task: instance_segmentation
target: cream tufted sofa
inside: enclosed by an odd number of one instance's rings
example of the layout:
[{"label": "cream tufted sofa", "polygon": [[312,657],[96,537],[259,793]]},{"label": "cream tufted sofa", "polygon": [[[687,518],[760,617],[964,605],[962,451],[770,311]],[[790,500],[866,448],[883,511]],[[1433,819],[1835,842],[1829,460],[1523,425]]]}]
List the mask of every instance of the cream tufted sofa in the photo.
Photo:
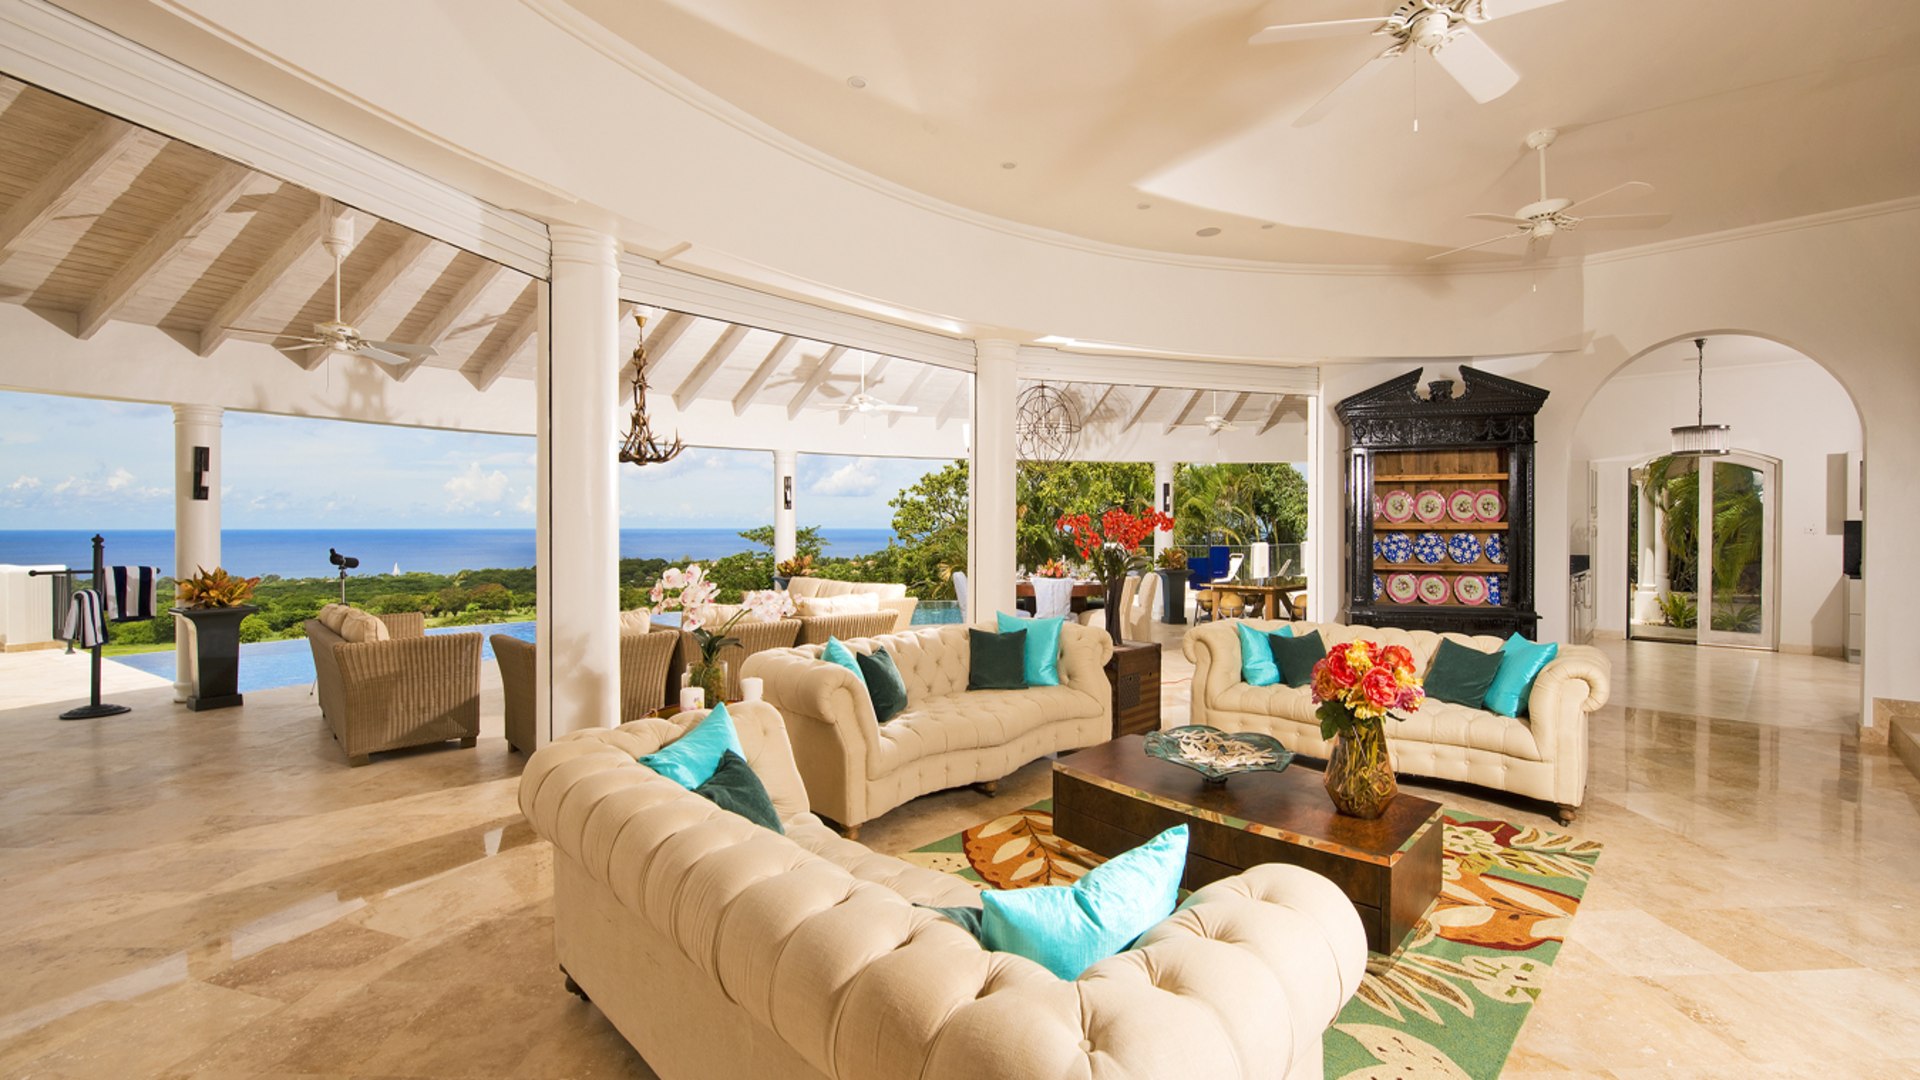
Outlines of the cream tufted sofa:
[{"label": "cream tufted sofa", "polygon": [[1104,631],[1063,623],[1059,686],[1015,690],[968,691],[969,663],[968,626],[955,624],[846,642],[858,654],[883,645],[892,653],[908,691],[908,709],[884,726],[878,724],[863,682],[847,670],[820,658],[823,644],[771,650],[748,657],[742,674],[764,678],[766,699],[786,716],[795,756],[813,805],[856,837],[859,825],[921,794],[969,784],[994,782],[1040,756],[1099,744],[1112,736],[1110,688],[1103,669],[1113,647]]},{"label": "cream tufted sofa", "polygon": [[519,805],[536,832],[553,844],[555,949],[572,986],[596,1005],[664,1080],[716,1077],[955,1080],[1045,1078],[1320,1078],[1322,1032],[1360,984],[1366,957],[1363,929],[1349,901],[1327,880],[1295,866],[1266,865],[1207,886],[1135,944],[1067,983],[1024,957],[985,951],[967,931],[917,904],[978,905],[971,885],[840,839],[811,814],[778,712],[763,703],[730,706],[749,762],[768,788],[788,835],[760,828],[663,779],[636,761],[684,730],[658,718],[568,735],[535,753],[522,774]]},{"label": "cream tufted sofa", "polygon": [[[1603,654],[1591,647],[1561,645],[1557,658],[1544,669],[1533,686],[1525,718],[1507,718],[1485,710],[1430,700],[1405,721],[1388,721],[1385,727],[1396,772],[1464,782],[1552,802],[1564,824],[1583,801],[1588,765],[1587,716],[1607,702],[1611,667]],[[1294,752],[1325,759],[1331,747],[1321,737],[1309,688],[1284,686],[1254,687],[1241,680],[1241,651],[1233,620],[1199,626],[1186,633],[1182,652],[1195,665],[1189,722],[1228,730],[1269,732]],[[1424,674],[1443,636],[1485,652],[1500,648],[1502,638],[1295,621],[1295,635],[1318,631],[1329,646],[1361,639],[1407,646]],[[1244,619],[1247,624],[1270,633],[1286,623]]]},{"label": "cream tufted sofa", "polygon": [[826,598],[856,594],[871,594],[877,596],[880,610],[895,612],[894,632],[905,632],[910,626],[918,600],[907,595],[907,585],[896,583],[851,582],[811,576],[801,576],[789,579],[787,590],[793,599],[808,598]]}]

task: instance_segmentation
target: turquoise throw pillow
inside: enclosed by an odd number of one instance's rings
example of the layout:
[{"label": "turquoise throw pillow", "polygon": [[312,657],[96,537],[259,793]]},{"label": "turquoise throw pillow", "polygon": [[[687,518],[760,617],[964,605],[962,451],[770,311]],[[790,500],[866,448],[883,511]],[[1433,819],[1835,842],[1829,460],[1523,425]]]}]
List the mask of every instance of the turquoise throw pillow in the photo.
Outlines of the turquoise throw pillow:
[{"label": "turquoise throw pillow", "polygon": [[1025,955],[1067,981],[1076,979],[1087,967],[1122,950],[1173,911],[1186,863],[1188,828],[1181,824],[1089,871],[1073,886],[1046,886],[984,893],[981,939],[988,949]]},{"label": "turquoise throw pillow", "polygon": [[1503,644],[1501,665],[1486,694],[1484,704],[1487,709],[1500,715],[1514,717],[1525,715],[1532,686],[1540,673],[1557,655],[1558,643],[1534,643],[1515,633]]},{"label": "turquoise throw pillow", "polygon": [[1058,665],[1063,618],[1019,618],[1003,613],[997,613],[997,629],[1002,633],[1026,630],[1024,662],[1025,681],[1030,686],[1059,686]]},{"label": "turquoise throw pillow", "polygon": [[862,673],[854,653],[835,637],[830,636],[823,649],[821,659],[841,666],[857,677],[862,677]]},{"label": "turquoise throw pillow", "polygon": [[736,813],[761,826],[783,835],[784,830],[770,796],[763,783],[743,758],[731,751],[724,751],[711,777],[692,791],[724,809]]},{"label": "turquoise throw pillow", "polygon": [[725,705],[718,704],[686,734],[660,750],[638,759],[640,763],[689,790],[696,789],[712,778],[724,754],[730,750],[744,761],[744,753]]},{"label": "turquoise throw pillow", "polygon": [[1267,634],[1244,623],[1235,623],[1241,650],[1241,665],[1243,681],[1252,686],[1270,686],[1279,682],[1280,675]]}]

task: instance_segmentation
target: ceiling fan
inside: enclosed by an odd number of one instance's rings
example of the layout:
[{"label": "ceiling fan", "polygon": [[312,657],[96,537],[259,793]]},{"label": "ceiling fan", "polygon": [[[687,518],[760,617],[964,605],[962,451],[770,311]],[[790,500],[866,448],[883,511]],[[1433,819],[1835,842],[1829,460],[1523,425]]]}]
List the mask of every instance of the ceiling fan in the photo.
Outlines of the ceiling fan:
[{"label": "ceiling fan", "polygon": [[859,381],[861,387],[845,401],[828,407],[834,410],[853,413],[895,413],[910,414],[919,412],[917,406],[889,403],[867,392],[866,382],[867,372],[867,357],[863,355]]},{"label": "ceiling fan", "polygon": [[1211,391],[1211,411],[1198,424],[1182,425],[1186,426],[1204,426],[1209,430],[1209,434],[1216,435],[1225,432],[1237,430],[1240,426],[1220,411],[1218,404],[1218,391]]},{"label": "ceiling fan", "polygon": [[1561,2],[1557,0],[1404,0],[1384,18],[1366,17],[1268,26],[1250,37],[1250,44],[1280,43],[1368,33],[1393,39],[1393,43],[1296,119],[1295,126],[1306,126],[1319,120],[1343,97],[1394,60],[1416,48],[1423,49],[1478,102],[1485,104],[1503,95],[1517,84],[1520,76],[1473,29],[1477,24]]},{"label": "ceiling fan", "polygon": [[332,321],[313,324],[314,335],[307,336],[275,331],[235,327],[225,328],[233,333],[264,338],[271,342],[291,341],[297,344],[274,346],[290,356],[317,349],[369,358],[397,376],[404,374],[437,353],[432,347],[395,342],[368,340],[354,327],[342,320],[341,267],[345,255],[353,243],[353,227],[351,218],[341,215],[332,220],[322,244],[333,257],[334,316]]},{"label": "ceiling fan", "polygon": [[1467,216],[1472,219],[1500,222],[1514,227],[1511,232],[1429,256],[1430,261],[1508,240],[1525,238],[1528,242],[1525,258],[1543,257],[1554,235],[1579,228],[1655,228],[1671,221],[1671,214],[1658,213],[1575,216],[1568,211],[1609,196],[1624,194],[1644,194],[1652,190],[1652,185],[1639,181],[1627,181],[1593,195],[1574,200],[1547,197],[1546,150],[1557,138],[1557,130],[1545,129],[1529,134],[1524,143],[1539,154],[1540,199],[1520,208],[1513,214],[1474,213]]}]

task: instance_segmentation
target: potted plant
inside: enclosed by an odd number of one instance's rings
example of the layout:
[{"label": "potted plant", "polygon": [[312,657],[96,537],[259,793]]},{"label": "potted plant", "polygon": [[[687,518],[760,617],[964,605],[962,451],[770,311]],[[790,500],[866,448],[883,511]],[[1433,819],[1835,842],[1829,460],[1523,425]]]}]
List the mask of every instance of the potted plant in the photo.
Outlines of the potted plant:
[{"label": "potted plant", "polygon": [[1163,603],[1163,622],[1176,625],[1185,623],[1187,568],[1187,555],[1184,549],[1170,546],[1160,551],[1155,560],[1156,572],[1160,578]]},{"label": "potted plant", "polygon": [[1338,812],[1367,820],[1380,817],[1397,794],[1397,786],[1382,723],[1394,711],[1415,712],[1425,699],[1422,681],[1409,650],[1399,645],[1382,646],[1372,641],[1357,641],[1333,649],[1313,667],[1311,689],[1323,740],[1334,742],[1325,774],[1325,787]]},{"label": "potted plant", "polygon": [[1056,528],[1070,535],[1081,560],[1095,579],[1103,585],[1105,594],[1105,625],[1110,636],[1116,644],[1121,641],[1121,596],[1127,572],[1149,569],[1148,559],[1141,553],[1141,546],[1155,531],[1172,529],[1174,519],[1158,510],[1148,509],[1137,515],[1118,506],[1105,511],[1096,524],[1087,514],[1065,515],[1056,520]]},{"label": "potted plant", "polygon": [[782,619],[795,611],[791,597],[783,590],[759,590],[746,592],[738,609],[715,629],[706,625],[720,587],[707,578],[699,564],[692,564],[685,569],[667,568],[649,595],[655,611],[682,610],[681,629],[692,635],[698,658],[687,666],[688,685],[701,688],[709,705],[724,701],[728,682],[726,665],[718,658],[721,651],[739,641],[730,635],[733,628],[748,617],[764,620]]},{"label": "potted plant", "polygon": [[777,564],[773,578],[775,589],[786,589],[793,577],[811,576],[813,569],[813,557],[809,555],[800,555]]},{"label": "potted plant", "polygon": [[234,577],[218,566],[211,573],[200,567],[197,574],[176,584],[176,606],[169,610],[191,624],[195,669],[194,690],[186,703],[194,712],[236,706],[243,702],[237,683],[241,621],[259,609],[247,603],[261,579]]}]

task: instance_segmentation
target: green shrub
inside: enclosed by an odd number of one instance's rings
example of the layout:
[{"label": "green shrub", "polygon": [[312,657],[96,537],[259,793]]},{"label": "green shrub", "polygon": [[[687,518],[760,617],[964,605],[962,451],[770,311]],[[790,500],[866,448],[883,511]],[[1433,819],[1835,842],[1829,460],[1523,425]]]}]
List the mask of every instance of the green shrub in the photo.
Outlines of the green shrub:
[{"label": "green shrub", "polygon": [[242,643],[249,643],[270,640],[276,637],[274,628],[267,619],[260,614],[256,613],[247,616],[242,620],[239,629],[239,638]]},{"label": "green shrub", "polygon": [[421,594],[394,592],[378,594],[370,598],[366,604],[366,610],[379,614],[394,614],[412,612],[423,612],[431,606],[430,598]]},{"label": "green shrub", "polygon": [[515,600],[512,592],[498,583],[489,582],[483,583],[472,589],[467,598],[466,608],[498,613],[512,609],[515,605]]}]

